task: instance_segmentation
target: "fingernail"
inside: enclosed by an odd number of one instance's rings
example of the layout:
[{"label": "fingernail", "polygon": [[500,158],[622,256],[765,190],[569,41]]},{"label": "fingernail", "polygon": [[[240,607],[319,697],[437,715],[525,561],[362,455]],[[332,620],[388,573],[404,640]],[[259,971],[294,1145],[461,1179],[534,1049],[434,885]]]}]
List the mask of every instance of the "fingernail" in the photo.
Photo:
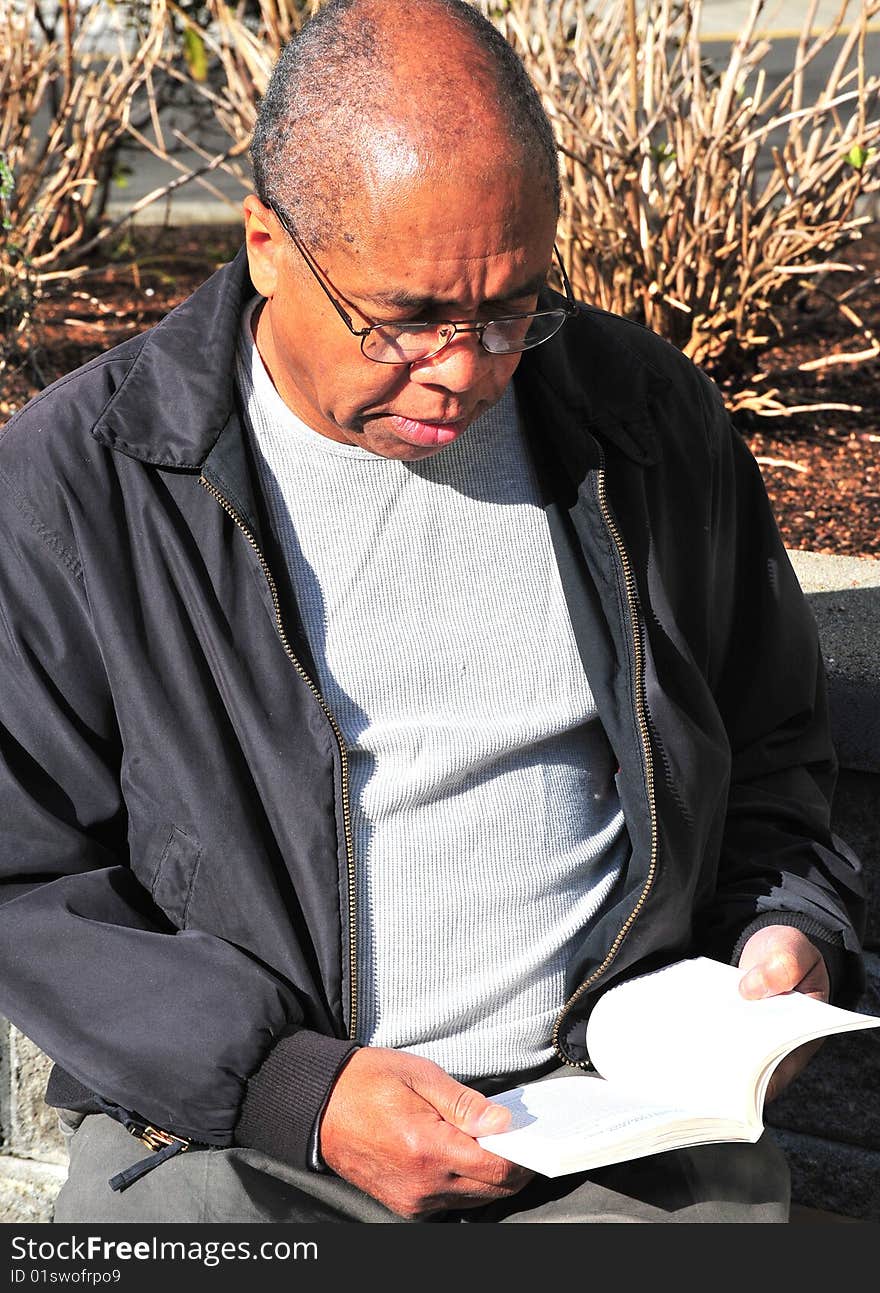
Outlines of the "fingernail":
[{"label": "fingernail", "polygon": [[481,1133],[486,1134],[501,1131],[506,1127],[509,1117],[508,1110],[498,1105],[490,1105],[479,1117],[478,1123]]},{"label": "fingernail", "polygon": [[741,981],[740,988],[743,995],[752,999],[763,998],[770,994],[763,975],[760,970],[756,968],[748,972]]}]

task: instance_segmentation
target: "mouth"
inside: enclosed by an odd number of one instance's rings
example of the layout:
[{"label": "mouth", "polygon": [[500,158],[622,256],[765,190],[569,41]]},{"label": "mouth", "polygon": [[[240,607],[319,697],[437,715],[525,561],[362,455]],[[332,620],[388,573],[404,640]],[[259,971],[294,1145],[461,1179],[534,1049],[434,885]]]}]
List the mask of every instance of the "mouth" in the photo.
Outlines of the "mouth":
[{"label": "mouth", "polygon": [[392,414],[388,418],[395,435],[405,442],[418,447],[442,447],[455,441],[468,426],[471,419],[463,417],[454,420],[432,421],[424,421]]}]

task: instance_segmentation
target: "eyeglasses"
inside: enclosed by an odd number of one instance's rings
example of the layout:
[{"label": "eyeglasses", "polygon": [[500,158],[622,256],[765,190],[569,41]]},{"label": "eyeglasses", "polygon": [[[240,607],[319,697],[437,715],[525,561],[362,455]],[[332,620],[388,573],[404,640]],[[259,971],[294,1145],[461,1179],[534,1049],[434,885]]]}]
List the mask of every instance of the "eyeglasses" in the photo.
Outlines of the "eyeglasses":
[{"label": "eyeglasses", "polygon": [[505,355],[533,348],[550,339],[577,310],[572,289],[558,250],[553,246],[566,296],[566,304],[559,308],[508,315],[485,321],[458,320],[386,322],[372,323],[361,329],[355,328],[349,315],[325,283],[323,273],[297,235],[288,218],[278,207],[271,205],[271,209],[299,252],[317,282],[350,332],[361,339],[361,352],[370,360],[383,364],[404,365],[431,358],[441,352],[458,334],[476,333],[482,348],[492,355]]}]

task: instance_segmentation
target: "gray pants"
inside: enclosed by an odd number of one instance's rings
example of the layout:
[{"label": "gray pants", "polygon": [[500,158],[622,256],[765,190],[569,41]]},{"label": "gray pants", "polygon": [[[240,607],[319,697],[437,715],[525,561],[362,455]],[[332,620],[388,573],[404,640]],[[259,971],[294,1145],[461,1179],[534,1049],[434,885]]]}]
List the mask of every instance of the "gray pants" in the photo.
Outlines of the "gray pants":
[{"label": "gray pants", "polygon": [[[281,1223],[338,1221],[401,1222],[399,1218],[370,1197],[334,1175],[300,1171],[255,1150],[240,1148],[187,1151],[166,1161],[119,1194],[109,1188],[109,1177],[150,1153],[119,1124],[101,1113],[85,1117],[62,1110],[59,1117],[71,1150],[69,1175],[55,1203],[55,1223]],[[463,1222],[743,1222],[788,1222],[790,1181],[786,1158],[766,1133],[757,1144],[717,1144],[659,1154],[589,1172],[556,1178],[535,1177],[516,1197],[473,1210],[442,1214],[431,1220]]]}]

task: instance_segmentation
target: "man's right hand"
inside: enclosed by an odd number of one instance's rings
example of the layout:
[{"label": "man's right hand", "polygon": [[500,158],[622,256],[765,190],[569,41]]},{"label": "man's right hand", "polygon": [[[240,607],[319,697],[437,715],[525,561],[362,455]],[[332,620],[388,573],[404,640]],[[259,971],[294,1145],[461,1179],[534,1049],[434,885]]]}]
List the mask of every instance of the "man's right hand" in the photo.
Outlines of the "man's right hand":
[{"label": "man's right hand", "polygon": [[483,1149],[474,1138],[506,1130],[510,1112],[457,1081],[430,1060],[389,1049],[366,1047],[354,1052],[335,1083],[320,1128],[320,1150],[326,1165],[406,1220],[418,1220],[445,1209],[475,1207],[516,1194],[534,1174]]}]

